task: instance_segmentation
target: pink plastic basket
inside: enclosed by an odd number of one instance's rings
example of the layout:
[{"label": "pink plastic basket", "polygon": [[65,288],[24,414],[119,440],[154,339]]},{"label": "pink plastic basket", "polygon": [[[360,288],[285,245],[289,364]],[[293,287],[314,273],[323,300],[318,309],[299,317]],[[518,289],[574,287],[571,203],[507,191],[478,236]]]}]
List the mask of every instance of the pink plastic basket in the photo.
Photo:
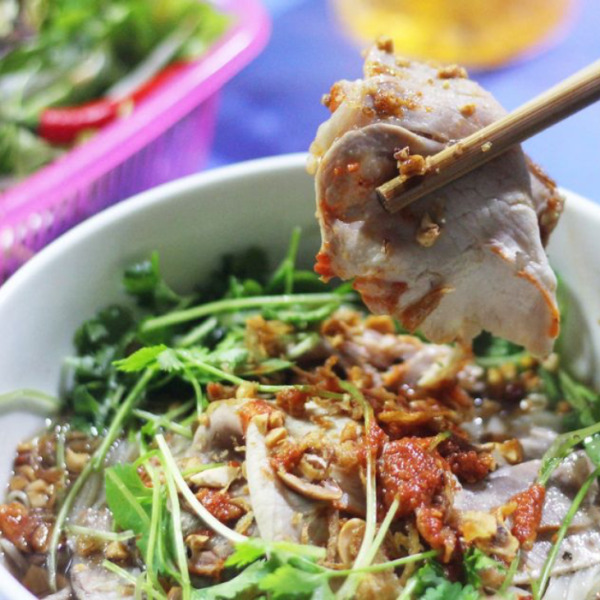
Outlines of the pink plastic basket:
[{"label": "pink plastic basket", "polygon": [[0,196],[0,284],[40,249],[81,221],[109,206],[134,194],[170,180],[198,171],[204,163],[212,140],[219,89],[260,51],[267,41],[270,29],[268,16],[258,0],[220,0],[218,7],[232,16],[231,28],[203,57],[154,94],[130,116],[109,126],[90,141],[75,149]]}]

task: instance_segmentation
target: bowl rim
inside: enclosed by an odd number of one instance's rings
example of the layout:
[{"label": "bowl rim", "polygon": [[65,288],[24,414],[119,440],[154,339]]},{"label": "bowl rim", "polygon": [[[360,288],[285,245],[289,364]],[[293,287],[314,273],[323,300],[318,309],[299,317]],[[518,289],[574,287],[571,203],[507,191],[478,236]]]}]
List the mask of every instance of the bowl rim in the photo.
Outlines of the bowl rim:
[{"label": "bowl rim", "polygon": [[137,194],[90,217],[62,235],[41,250],[27,262],[0,287],[0,311],[13,294],[17,293],[22,284],[36,274],[63,252],[96,231],[108,227],[114,222],[172,198],[220,181],[240,178],[261,173],[266,174],[275,171],[304,168],[308,154],[300,152],[255,159],[232,164],[183,177]]},{"label": "bowl rim", "polygon": [[[275,172],[305,170],[308,154],[301,152],[256,159],[242,162],[191,175],[159,186],[136,195],[102,211],[79,224],[44,248],[4,283],[0,288],[0,314],[4,307],[30,278],[39,276],[46,266],[83,240],[92,233],[110,226],[120,219],[130,216],[178,196],[193,192],[221,181],[239,180],[251,176],[262,175],[267,176]],[[0,565],[0,600],[5,593],[7,600],[35,600],[34,596],[23,587],[1,563]],[[569,210],[596,219],[600,225],[600,205],[588,199],[567,190],[560,189],[567,198]]]},{"label": "bowl rim", "polygon": [[[33,276],[58,255],[94,231],[101,229],[122,218],[165,201],[170,198],[219,181],[245,177],[249,175],[266,174],[275,171],[305,169],[309,153],[300,152],[271,156],[235,163],[184,177],[158,186],[135,195],[94,215],[77,225],[44,248],[26,263],[0,287],[0,309],[28,278]],[[569,190],[559,188],[560,192],[566,196],[570,211],[589,213],[600,222],[600,205]]]}]

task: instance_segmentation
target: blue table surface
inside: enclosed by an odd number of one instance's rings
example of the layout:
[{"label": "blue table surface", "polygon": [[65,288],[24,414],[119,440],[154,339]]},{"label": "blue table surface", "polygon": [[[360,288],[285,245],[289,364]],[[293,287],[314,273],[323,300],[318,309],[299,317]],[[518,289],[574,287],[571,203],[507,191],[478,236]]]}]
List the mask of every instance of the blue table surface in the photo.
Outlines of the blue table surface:
[{"label": "blue table surface", "polygon": [[[343,35],[326,0],[265,0],[273,20],[273,31],[269,44],[260,56],[223,89],[215,140],[208,167],[213,167],[258,157],[307,150],[319,124],[328,117],[328,111],[320,105],[320,98],[338,78],[360,78],[362,65],[359,47]],[[564,38],[545,52],[497,70],[472,75],[510,110],[514,108],[600,57],[600,3],[596,0],[575,0],[576,4],[571,24]],[[540,134],[525,144],[526,151],[562,186],[600,202],[600,103],[586,109]]]}]

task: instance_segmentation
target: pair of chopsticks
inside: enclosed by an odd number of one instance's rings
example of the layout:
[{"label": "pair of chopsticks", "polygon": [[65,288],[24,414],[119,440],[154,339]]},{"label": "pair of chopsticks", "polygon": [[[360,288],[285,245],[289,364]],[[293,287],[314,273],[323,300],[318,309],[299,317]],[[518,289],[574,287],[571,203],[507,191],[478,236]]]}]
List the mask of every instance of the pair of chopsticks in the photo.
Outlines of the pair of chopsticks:
[{"label": "pair of chopsticks", "polygon": [[600,99],[600,59],[573,75],[504,117],[441,151],[427,159],[425,174],[413,176],[401,175],[385,183],[376,189],[377,194],[385,209],[390,213],[394,213],[409,205],[423,196],[440,188],[483,165],[505,152],[514,145],[518,144]]}]

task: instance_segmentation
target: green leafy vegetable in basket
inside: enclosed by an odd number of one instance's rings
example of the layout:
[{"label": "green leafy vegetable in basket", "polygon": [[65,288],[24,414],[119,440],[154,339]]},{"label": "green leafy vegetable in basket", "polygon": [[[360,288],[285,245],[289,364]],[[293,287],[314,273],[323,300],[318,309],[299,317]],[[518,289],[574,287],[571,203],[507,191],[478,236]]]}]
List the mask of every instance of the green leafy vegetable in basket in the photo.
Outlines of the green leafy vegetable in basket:
[{"label": "green leafy vegetable in basket", "polygon": [[208,3],[195,0],[85,0],[25,0],[16,5],[4,31],[4,54],[0,61],[0,176],[24,176],[53,159],[57,154],[56,146],[70,145],[124,115],[197,58],[224,32],[229,20]]}]

